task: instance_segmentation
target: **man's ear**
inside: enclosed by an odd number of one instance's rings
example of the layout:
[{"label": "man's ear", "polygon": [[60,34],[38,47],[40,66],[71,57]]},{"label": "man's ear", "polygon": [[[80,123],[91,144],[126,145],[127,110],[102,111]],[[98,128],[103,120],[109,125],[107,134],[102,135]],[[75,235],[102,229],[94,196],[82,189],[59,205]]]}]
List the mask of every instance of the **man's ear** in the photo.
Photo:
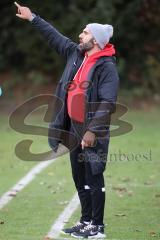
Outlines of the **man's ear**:
[{"label": "man's ear", "polygon": [[93,38],[93,43],[96,44],[98,44],[96,40],[94,39]]}]

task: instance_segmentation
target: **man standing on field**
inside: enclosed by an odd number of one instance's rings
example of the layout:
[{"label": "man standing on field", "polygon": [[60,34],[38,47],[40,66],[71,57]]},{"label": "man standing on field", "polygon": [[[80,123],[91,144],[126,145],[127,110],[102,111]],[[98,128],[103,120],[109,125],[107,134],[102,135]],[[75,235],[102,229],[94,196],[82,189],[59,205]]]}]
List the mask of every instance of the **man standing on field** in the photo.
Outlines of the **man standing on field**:
[{"label": "man standing on field", "polygon": [[[115,111],[116,102],[119,83],[115,59],[115,51],[114,46],[108,42],[113,34],[113,26],[106,24],[91,23],[87,25],[79,36],[80,43],[77,44],[61,34],[51,25],[37,15],[33,14],[29,8],[21,6],[15,2],[18,10],[17,17],[24,19],[29,20],[34,27],[40,32],[51,48],[53,48],[62,56],[66,59],[66,66],[63,74],[58,84],[55,95],[59,99],[63,100],[63,106],[52,122],[49,129],[49,143],[52,149],[56,152],[60,142],[63,142],[64,135],[58,140],[51,130],[56,129],[74,134],[77,138],[77,145],[74,149],[70,148],[70,158],[73,178],[79,197],[81,205],[81,217],[79,221],[75,226],[62,230],[63,233],[70,234],[74,237],[79,238],[105,238],[104,227],[105,188],[103,175],[106,165],[110,135],[109,130],[111,114]],[[68,142],[73,141],[69,137]]]}]

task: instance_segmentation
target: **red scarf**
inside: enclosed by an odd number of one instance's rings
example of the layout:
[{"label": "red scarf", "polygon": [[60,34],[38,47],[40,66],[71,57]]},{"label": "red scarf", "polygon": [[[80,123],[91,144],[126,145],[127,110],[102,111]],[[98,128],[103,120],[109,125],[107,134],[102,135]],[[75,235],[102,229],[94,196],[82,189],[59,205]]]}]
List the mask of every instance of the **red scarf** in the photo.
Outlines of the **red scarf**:
[{"label": "red scarf", "polygon": [[85,112],[85,93],[88,85],[87,80],[88,74],[93,66],[97,61],[100,57],[107,56],[112,56],[115,54],[115,50],[113,45],[111,44],[107,44],[104,49],[97,52],[88,57],[87,53],[86,52],[84,60],[77,72],[68,90],[68,94],[67,103],[68,113],[70,117],[71,118],[77,121],[82,123],[84,122]]}]

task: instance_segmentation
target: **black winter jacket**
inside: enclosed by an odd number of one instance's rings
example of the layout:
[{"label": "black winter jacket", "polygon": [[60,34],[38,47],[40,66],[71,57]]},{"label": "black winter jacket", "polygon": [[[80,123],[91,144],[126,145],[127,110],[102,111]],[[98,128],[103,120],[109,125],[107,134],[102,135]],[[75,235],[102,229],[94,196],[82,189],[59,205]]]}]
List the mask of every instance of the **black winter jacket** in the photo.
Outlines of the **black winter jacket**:
[{"label": "black winter jacket", "polygon": [[[109,135],[110,115],[115,111],[115,107],[117,96],[118,89],[119,85],[119,79],[116,66],[116,60],[114,56],[111,57],[101,57],[92,68],[89,73],[87,81],[90,83],[88,88],[86,92],[87,96],[87,108],[85,116],[85,125],[87,130],[93,131],[97,136],[97,147],[93,148],[88,148],[87,154],[91,153],[93,155],[97,156],[97,151],[101,150],[101,157],[103,154],[103,159],[99,159],[98,155],[98,161],[91,160],[91,164],[92,168],[94,174],[104,171],[105,167],[106,159],[106,154],[104,158],[104,153],[108,154]],[[68,131],[69,127],[67,124],[68,122],[68,118],[66,101],[67,95],[67,86],[73,79],[84,58],[84,53],[81,52],[78,45],[60,33],[52,26],[47,22],[38,16],[37,16],[32,20],[32,25],[40,32],[51,48],[55,49],[59,54],[65,58],[66,62],[66,66],[59,82],[56,89],[55,95],[57,98],[54,111],[52,120],[50,124],[49,133],[49,143],[52,149],[56,152],[58,148],[60,142],[67,146],[68,140],[64,132]],[[103,132],[105,131],[105,137],[100,137]],[[60,111],[56,106],[60,106],[61,105]]]}]

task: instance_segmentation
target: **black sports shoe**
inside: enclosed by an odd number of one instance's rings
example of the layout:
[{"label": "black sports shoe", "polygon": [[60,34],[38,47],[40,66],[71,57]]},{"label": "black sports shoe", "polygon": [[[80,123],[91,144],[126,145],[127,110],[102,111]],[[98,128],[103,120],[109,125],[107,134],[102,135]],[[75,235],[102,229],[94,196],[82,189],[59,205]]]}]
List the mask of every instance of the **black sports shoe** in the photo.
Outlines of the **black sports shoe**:
[{"label": "black sports shoe", "polygon": [[89,225],[90,222],[78,222],[76,225],[70,228],[63,229],[60,231],[64,234],[71,234],[75,232],[78,232],[88,225]]},{"label": "black sports shoe", "polygon": [[92,238],[96,239],[101,238],[99,239],[104,238],[107,236],[104,233],[104,225],[94,225],[90,224],[86,226],[78,232],[75,232],[70,235],[76,238]]}]

